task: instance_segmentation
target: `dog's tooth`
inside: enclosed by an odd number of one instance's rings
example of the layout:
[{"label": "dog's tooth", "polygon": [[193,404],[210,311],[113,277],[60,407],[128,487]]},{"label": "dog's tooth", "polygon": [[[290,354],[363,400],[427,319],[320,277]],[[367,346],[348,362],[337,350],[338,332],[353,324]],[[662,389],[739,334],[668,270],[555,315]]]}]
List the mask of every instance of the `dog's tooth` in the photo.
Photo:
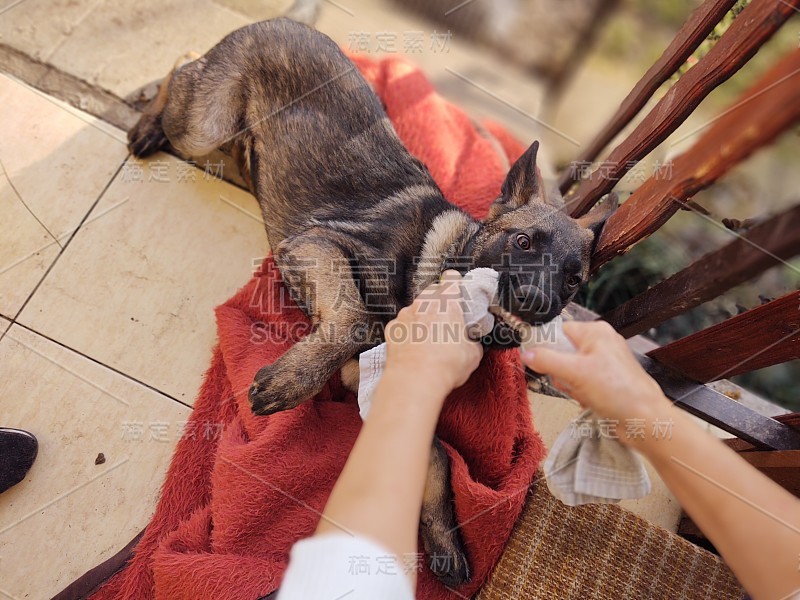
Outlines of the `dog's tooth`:
[{"label": "dog's tooth", "polygon": [[512,313],[500,306],[496,305],[489,306],[489,311],[511,328],[519,332],[524,331],[529,325]]}]

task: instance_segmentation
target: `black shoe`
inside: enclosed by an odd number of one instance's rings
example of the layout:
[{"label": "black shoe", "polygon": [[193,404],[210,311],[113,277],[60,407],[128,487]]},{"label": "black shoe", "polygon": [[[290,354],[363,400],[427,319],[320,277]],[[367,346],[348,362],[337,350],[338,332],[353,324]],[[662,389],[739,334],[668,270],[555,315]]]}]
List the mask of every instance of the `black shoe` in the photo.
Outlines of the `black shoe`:
[{"label": "black shoe", "polygon": [[37,455],[38,449],[38,442],[32,434],[21,430],[6,428],[0,428],[0,494],[23,480],[31,467]]}]

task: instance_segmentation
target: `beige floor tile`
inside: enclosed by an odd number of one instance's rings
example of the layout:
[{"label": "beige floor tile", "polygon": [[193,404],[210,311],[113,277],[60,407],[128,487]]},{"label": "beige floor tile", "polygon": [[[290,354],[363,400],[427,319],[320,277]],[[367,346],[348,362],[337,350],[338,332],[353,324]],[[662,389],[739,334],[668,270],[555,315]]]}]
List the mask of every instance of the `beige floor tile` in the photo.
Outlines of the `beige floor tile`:
[{"label": "beige floor tile", "polygon": [[0,41],[40,61],[44,61],[62,44],[65,37],[69,35],[72,29],[97,2],[93,0],[26,0],[22,2],[5,4],[3,18],[0,22]]},{"label": "beige floor tile", "polygon": [[[681,512],[681,506],[651,466],[645,462],[652,484],[651,494],[641,499],[621,501],[621,506],[670,531],[676,532]],[[552,397],[530,392],[529,399],[536,429],[540,434],[547,447],[550,448],[558,435],[569,427],[570,422],[578,416],[582,410],[578,403],[572,400]]]},{"label": "beige floor tile", "polygon": [[26,208],[20,200],[6,177],[0,172],[0,222],[14,225],[4,227],[0,240],[0,313],[9,317],[14,317],[32,292],[60,251],[60,247],[56,241]]},{"label": "beige floor tile", "polygon": [[279,15],[291,0],[174,0],[168,3],[151,0],[141,0],[137,2],[99,2],[95,0],[27,0],[5,13],[0,21],[0,40],[16,49],[122,97],[152,81],[163,77],[178,57],[190,51],[204,52],[229,32],[252,21]]},{"label": "beige floor tile", "polygon": [[11,322],[3,317],[0,317],[0,338],[5,333],[8,328]]},{"label": "beige floor tile", "polygon": [[60,246],[79,225],[127,154],[124,143],[112,137],[114,131],[105,125],[97,125],[97,120],[47,97],[0,73],[0,103],[5,108],[0,117],[0,214],[4,223],[14,223],[0,238],[0,313],[14,317],[60,251]]},{"label": "beige floor tile", "polygon": [[[155,507],[157,495],[182,426],[190,409],[15,324],[0,341],[0,410],[3,426],[22,428],[36,434],[40,444],[38,457],[25,480],[0,496],[0,555],[2,559],[0,587],[14,598],[48,598],[93,566],[115,554],[146,524]],[[104,454],[105,462],[97,460],[100,453]]]},{"label": "beige floor tile", "polygon": [[0,75],[0,103],[5,107],[0,117],[0,163],[15,191],[30,211],[53,236],[63,242],[78,226],[126,157],[125,134],[94,118],[4,75]]},{"label": "beige floor tile", "polygon": [[214,307],[225,301],[252,276],[254,261],[267,254],[266,238],[253,196],[226,183],[206,177],[205,172],[162,153],[147,163],[127,163],[21,314],[19,321],[39,332],[182,401],[192,403],[210,359],[215,336]]}]

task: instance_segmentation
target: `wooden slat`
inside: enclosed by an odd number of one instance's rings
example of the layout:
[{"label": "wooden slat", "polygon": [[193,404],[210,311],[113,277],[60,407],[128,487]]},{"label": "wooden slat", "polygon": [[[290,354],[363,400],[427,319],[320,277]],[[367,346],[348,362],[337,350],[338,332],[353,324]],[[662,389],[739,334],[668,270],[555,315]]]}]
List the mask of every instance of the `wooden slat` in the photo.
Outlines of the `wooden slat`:
[{"label": "wooden slat", "polygon": [[743,440],[733,437],[735,438],[731,438],[725,439],[722,441],[730,448],[739,453],[749,452],[759,450],[755,446]]},{"label": "wooden slat", "polygon": [[589,179],[583,181],[577,186],[577,190],[567,198],[567,204],[573,216],[580,216],[589,210],[602,196],[611,191],[620,177],[670,135],[693,111],[710,92],[741,68],[789,17],[794,14],[800,0],[753,0],[739,15],[720,39],[700,61],[680,78],[627,138],[612,151],[602,168],[598,168]]},{"label": "wooden slat", "polygon": [[766,74],[736,103],[713,122],[693,147],[672,162],[671,177],[651,177],[611,216],[603,230],[592,260],[592,269],[596,269],[612,258],[623,253],[636,243],[654,232],[662,225],[695,194],[709,185],[756,150],[767,144],[800,119],[800,48],[788,54]]},{"label": "wooden slat", "polygon": [[751,465],[777,482],[796,495],[800,492],[800,450],[764,451],[753,450],[743,453],[742,458]]},{"label": "wooden slat", "polygon": [[653,358],[682,374],[699,382],[707,382],[730,377],[753,370],[800,358],[800,291],[796,291],[731,318],[719,324],[685,337],[648,353]]},{"label": "wooden slat", "polygon": [[773,266],[800,253],[800,204],[753,227],[742,234],[730,234],[738,236],[735,240],[719,249],[704,256],[686,268],[605,314],[601,318],[612,324],[619,333],[628,338],[643,332],[675,316],[683,313],[716,297]]},{"label": "wooden slat", "polygon": [[794,412],[796,413],[789,413],[775,417],[776,420],[787,425],[792,428],[800,431],[800,413]]},{"label": "wooden slat", "polygon": [[[740,454],[742,458],[762,473],[794,495],[800,498],[800,450],[788,450],[784,451],[748,451]],[[708,548],[710,544],[705,535],[687,514],[683,512],[678,529],[678,534],[696,544]]]},{"label": "wooden slat", "polygon": [[[729,438],[724,440],[723,440],[726,445],[737,452],[741,453],[759,450],[750,443],[738,438]],[[800,413],[788,413],[772,417],[776,421],[796,430],[800,430]]]},{"label": "wooden slat", "polygon": [[[736,0],[707,0],[692,13],[660,57],[650,68],[622,102],[617,112],[574,163],[592,163],[599,154],[624,127],[634,118],[663,83],[669,79],[707,37],[715,26],[732,7]],[[562,195],[566,194],[574,181],[575,169],[566,169],[559,184]]]},{"label": "wooden slat", "polygon": [[800,431],[776,420],[765,416],[706,386],[689,379],[648,356],[637,356],[639,361],[651,377],[655,379],[666,396],[672,399],[679,407],[709,423],[751,444],[761,450],[800,450]]}]

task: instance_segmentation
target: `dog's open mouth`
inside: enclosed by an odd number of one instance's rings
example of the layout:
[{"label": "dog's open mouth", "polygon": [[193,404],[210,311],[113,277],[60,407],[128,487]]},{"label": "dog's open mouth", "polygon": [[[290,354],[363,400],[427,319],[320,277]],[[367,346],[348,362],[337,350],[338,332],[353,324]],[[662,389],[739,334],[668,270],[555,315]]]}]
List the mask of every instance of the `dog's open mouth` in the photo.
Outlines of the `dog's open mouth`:
[{"label": "dog's open mouth", "polygon": [[525,338],[530,325],[509,311],[498,305],[492,305],[488,309],[491,314],[495,317],[495,324],[493,329],[486,337],[485,343],[502,347],[512,347],[519,346]]},{"label": "dog's open mouth", "polygon": [[509,311],[498,305],[491,305],[488,309],[491,314],[495,316],[496,321],[510,328],[516,332],[521,334],[529,325],[521,319]]}]

